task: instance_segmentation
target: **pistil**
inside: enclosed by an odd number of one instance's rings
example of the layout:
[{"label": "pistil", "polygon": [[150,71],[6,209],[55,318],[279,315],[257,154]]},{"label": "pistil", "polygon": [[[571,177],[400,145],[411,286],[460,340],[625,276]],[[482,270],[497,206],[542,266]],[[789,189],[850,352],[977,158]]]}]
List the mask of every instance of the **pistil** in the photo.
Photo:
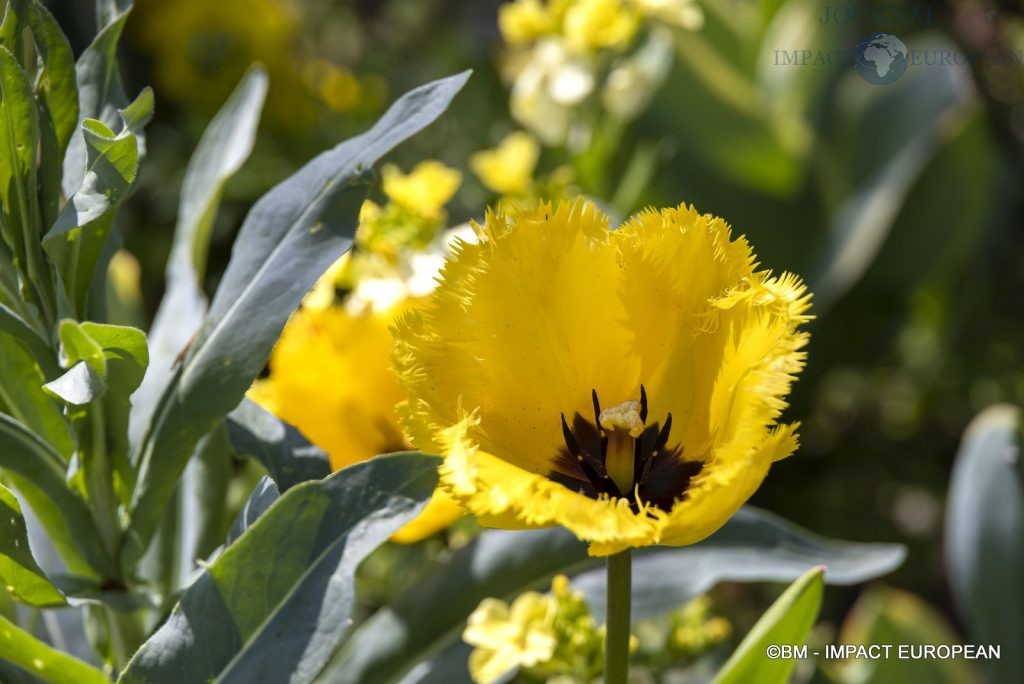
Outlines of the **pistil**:
[{"label": "pistil", "polygon": [[634,481],[636,440],[643,432],[645,426],[641,413],[641,402],[630,400],[601,411],[598,419],[603,435],[607,440],[605,456],[605,465],[607,472],[620,492],[627,493],[632,492]]}]

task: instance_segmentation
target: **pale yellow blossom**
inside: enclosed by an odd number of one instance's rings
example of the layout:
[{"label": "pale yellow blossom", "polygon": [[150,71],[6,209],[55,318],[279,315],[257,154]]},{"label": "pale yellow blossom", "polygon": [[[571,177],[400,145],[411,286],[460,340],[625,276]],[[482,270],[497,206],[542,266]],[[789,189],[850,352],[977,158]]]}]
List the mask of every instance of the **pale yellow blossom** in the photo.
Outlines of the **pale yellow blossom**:
[{"label": "pale yellow blossom", "polygon": [[524,194],[529,189],[540,152],[539,144],[533,136],[524,132],[515,132],[505,137],[496,148],[479,152],[473,155],[470,161],[470,166],[483,183],[493,191],[506,195]]}]

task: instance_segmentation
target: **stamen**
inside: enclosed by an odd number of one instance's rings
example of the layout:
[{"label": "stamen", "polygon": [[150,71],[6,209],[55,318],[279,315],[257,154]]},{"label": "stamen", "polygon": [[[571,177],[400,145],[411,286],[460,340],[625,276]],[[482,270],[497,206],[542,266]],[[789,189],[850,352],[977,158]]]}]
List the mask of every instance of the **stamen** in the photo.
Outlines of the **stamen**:
[{"label": "stamen", "polygon": [[590,422],[578,413],[574,414],[571,424],[561,414],[561,427],[565,446],[560,449],[557,465],[547,476],[589,497],[625,498],[635,512],[640,513],[655,509],[666,511],[687,492],[691,479],[702,471],[704,463],[700,460],[683,460],[681,445],[669,446],[673,415],[667,413],[663,426],[656,422],[647,425],[648,399],[645,387],[641,384],[639,401],[629,400],[602,411],[596,390],[591,391],[595,422]]}]

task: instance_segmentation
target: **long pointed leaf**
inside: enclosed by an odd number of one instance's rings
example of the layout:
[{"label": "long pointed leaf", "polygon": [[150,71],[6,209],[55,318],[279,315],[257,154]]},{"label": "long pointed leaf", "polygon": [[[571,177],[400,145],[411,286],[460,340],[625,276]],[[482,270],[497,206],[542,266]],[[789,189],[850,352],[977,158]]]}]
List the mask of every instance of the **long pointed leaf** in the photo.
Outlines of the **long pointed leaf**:
[{"label": "long pointed leaf", "polygon": [[713,680],[715,684],[743,684],[756,681],[760,684],[785,684],[797,662],[797,658],[783,657],[769,657],[769,646],[790,645],[799,646],[804,644],[817,618],[824,592],[824,567],[817,567],[810,570],[791,585],[760,618]]},{"label": "long pointed leaf", "polygon": [[363,558],[419,512],[430,496],[436,483],[437,458],[411,453],[378,457],[338,472],[325,480],[299,484],[280,497],[239,539],[220,555],[186,592],[166,623],[143,645],[119,680],[124,683],[235,682],[311,682],[346,631],[353,601],[355,569]]},{"label": "long pointed leaf", "polygon": [[21,666],[40,680],[54,684],[109,684],[107,677],[100,671],[91,666],[44,643],[0,615],[0,659],[6,659]]},{"label": "long pointed leaf", "polygon": [[322,273],[350,246],[365,191],[363,177],[380,157],[436,119],[467,80],[468,72],[425,85],[402,96],[368,132],[345,142],[313,160],[258,201],[248,215],[233,248],[233,254],[200,333],[159,404],[137,458],[139,476],[131,511],[131,521],[123,553],[127,565],[145,549],[189,456],[198,440],[235,407],[264,365],[289,316]]},{"label": "long pointed leaf", "polygon": [[80,188],[86,172],[87,152],[80,124],[86,119],[97,119],[112,129],[119,121],[118,110],[126,106],[128,101],[117,66],[117,47],[130,11],[130,6],[102,27],[93,41],[80,56],[75,68],[79,97],[79,116],[78,123],[70,139],[64,161],[62,185],[64,194],[70,197]]},{"label": "long pointed leaf", "polygon": [[200,328],[209,304],[202,288],[211,231],[225,184],[240,168],[251,152],[268,84],[267,75],[261,70],[255,69],[249,72],[205,131],[189,163],[182,188],[172,249],[167,268],[167,288],[149,333],[150,365],[142,385],[133,397],[130,433],[133,444],[141,440],[161,393],[172,377],[175,359]]},{"label": "long pointed leaf", "polygon": [[14,597],[33,606],[50,606],[63,605],[65,601],[62,593],[50,582],[36,562],[29,547],[26,526],[18,500],[12,492],[0,484],[0,522],[6,531],[0,537],[0,580]]}]

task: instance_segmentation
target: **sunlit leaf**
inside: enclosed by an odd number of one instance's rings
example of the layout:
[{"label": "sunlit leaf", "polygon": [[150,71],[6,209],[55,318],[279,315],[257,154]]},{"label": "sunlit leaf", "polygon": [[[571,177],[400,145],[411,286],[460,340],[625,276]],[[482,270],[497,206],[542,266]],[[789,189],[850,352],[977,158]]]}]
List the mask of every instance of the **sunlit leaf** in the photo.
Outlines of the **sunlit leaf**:
[{"label": "sunlit leaf", "polygon": [[777,657],[770,658],[767,650],[769,646],[791,645],[799,646],[804,644],[817,618],[823,596],[825,568],[819,566],[810,570],[791,585],[760,618],[713,680],[715,684],[743,684],[754,681],[765,684],[786,684],[798,658]]},{"label": "sunlit leaf", "polygon": [[33,558],[29,545],[25,523],[18,500],[10,490],[0,484],[0,522],[5,532],[0,537],[0,580],[9,592],[19,600],[34,606],[48,606],[63,605],[65,601],[63,595],[48,579]]},{"label": "sunlit leaf", "polygon": [[363,558],[421,510],[435,488],[438,458],[409,453],[378,457],[335,473],[329,479],[298,484],[283,495],[202,573],[185,594],[165,624],[143,645],[119,680],[127,684],[137,682],[178,684],[183,681],[257,682],[311,682],[347,630],[354,596],[354,571]]}]

